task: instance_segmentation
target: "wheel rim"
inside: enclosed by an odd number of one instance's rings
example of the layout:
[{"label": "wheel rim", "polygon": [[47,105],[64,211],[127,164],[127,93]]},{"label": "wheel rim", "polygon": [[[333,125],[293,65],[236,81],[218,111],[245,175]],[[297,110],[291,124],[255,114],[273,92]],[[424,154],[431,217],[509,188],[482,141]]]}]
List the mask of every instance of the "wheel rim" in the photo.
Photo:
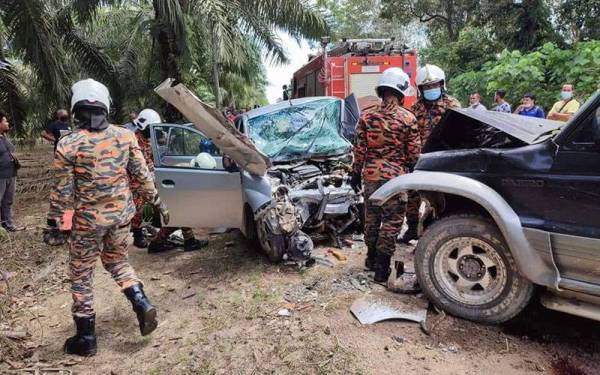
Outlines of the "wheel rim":
[{"label": "wheel rim", "polygon": [[441,246],[434,259],[435,277],[443,291],[450,297],[460,303],[468,305],[484,305],[493,301],[501,295],[508,281],[507,270],[505,262],[493,246],[477,238],[467,237],[453,238]]}]

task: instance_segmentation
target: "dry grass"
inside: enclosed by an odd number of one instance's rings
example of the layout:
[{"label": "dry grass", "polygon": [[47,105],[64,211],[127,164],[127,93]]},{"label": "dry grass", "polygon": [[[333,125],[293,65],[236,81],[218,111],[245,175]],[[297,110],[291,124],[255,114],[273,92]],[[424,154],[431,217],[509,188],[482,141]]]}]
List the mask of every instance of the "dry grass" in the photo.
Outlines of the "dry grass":
[{"label": "dry grass", "polygon": [[[0,281],[0,331],[26,331],[26,322],[38,320],[33,307],[47,296],[53,294],[62,287],[62,272],[65,252],[63,248],[48,248],[41,240],[41,228],[45,218],[48,189],[51,183],[50,166],[52,158],[52,147],[43,146],[22,152],[17,152],[16,156],[23,166],[19,173],[14,214],[17,223],[28,228],[24,231],[2,234],[0,242],[0,271],[13,273],[15,275],[9,279]],[[13,339],[0,336],[0,358],[12,358],[16,360],[27,358],[36,346],[35,339],[27,332],[28,338],[21,340]]]}]

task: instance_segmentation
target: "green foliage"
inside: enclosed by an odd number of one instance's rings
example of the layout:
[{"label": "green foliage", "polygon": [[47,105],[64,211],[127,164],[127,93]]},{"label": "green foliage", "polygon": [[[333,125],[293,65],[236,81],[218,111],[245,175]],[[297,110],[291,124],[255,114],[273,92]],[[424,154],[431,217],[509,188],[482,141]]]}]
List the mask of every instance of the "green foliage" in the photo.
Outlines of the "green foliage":
[{"label": "green foliage", "polygon": [[479,27],[473,27],[469,26],[461,31],[456,41],[444,43],[438,40],[439,36],[434,36],[432,40],[432,46],[420,51],[422,61],[440,66],[450,78],[462,73],[474,70],[480,70],[485,62],[501,50],[499,43],[495,42],[489,30]]},{"label": "green foliage", "polygon": [[594,39],[600,39],[600,2],[597,0],[565,0],[563,1],[555,1],[558,15],[557,20],[563,33],[570,39],[576,42]]},{"label": "green foliage", "polygon": [[473,22],[479,25],[486,25],[492,29],[497,41],[510,50],[517,49],[523,51],[531,51],[548,42],[561,43],[563,42],[551,21],[552,15],[552,5],[549,0],[523,0],[519,2],[512,0],[490,0],[479,2],[478,13]]},{"label": "green foliage", "polygon": [[481,98],[481,102],[489,108],[494,98],[486,94],[488,93],[487,88],[487,80],[484,72],[478,71],[469,71],[456,76],[450,80],[448,86],[450,94],[456,97],[463,105],[467,105],[469,102],[469,94],[476,92],[480,93]]},{"label": "green foliage", "polygon": [[577,99],[581,102],[586,101],[597,89],[600,78],[600,41],[592,41],[574,44],[573,48],[561,49],[549,42],[536,51],[525,54],[519,51],[512,51],[504,50],[498,57],[486,63],[480,71],[470,71],[457,76],[450,80],[449,84],[450,88],[463,102],[470,91],[478,91],[487,98],[491,98],[494,92],[501,88],[507,90],[507,100],[512,104],[518,103],[523,94],[530,92],[537,96],[537,104],[543,106],[547,111],[559,98],[559,94],[563,84],[570,83],[575,85]]}]

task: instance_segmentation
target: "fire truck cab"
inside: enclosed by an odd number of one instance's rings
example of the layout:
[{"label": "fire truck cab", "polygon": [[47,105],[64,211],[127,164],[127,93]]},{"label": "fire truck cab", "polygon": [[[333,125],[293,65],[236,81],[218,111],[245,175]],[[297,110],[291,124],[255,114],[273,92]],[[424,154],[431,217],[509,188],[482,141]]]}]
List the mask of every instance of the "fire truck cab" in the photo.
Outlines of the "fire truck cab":
[{"label": "fire truck cab", "polygon": [[[392,39],[344,39],[330,48],[324,47],[323,52],[315,56],[311,56],[308,63],[294,73],[292,81],[292,98],[298,98],[316,96],[336,96],[343,99],[353,93],[356,98],[375,96],[375,87],[383,71],[392,67],[402,68],[411,77],[411,83],[415,88],[416,64],[416,51]],[[406,97],[404,105],[409,108],[416,100],[416,89],[415,96]]]}]

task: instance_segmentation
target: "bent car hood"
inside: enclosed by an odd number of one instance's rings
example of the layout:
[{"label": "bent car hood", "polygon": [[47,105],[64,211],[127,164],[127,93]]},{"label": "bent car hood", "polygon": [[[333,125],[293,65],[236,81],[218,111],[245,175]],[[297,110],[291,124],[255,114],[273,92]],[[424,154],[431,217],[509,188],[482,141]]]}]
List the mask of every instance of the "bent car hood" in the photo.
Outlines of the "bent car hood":
[{"label": "bent car hood", "polygon": [[451,109],[442,120],[434,129],[429,139],[423,148],[423,153],[448,149],[462,149],[483,147],[502,148],[520,145],[537,143],[566,124],[562,122],[499,112],[467,109]]},{"label": "bent car hood", "polygon": [[182,84],[172,86],[174,79],[168,79],[155,88],[155,92],[166,101],[175,107],[202,132],[225,154],[230,157],[243,169],[255,175],[264,175],[271,164],[269,158],[260,152],[251,141],[228,122],[219,111],[202,102],[198,97]]}]

